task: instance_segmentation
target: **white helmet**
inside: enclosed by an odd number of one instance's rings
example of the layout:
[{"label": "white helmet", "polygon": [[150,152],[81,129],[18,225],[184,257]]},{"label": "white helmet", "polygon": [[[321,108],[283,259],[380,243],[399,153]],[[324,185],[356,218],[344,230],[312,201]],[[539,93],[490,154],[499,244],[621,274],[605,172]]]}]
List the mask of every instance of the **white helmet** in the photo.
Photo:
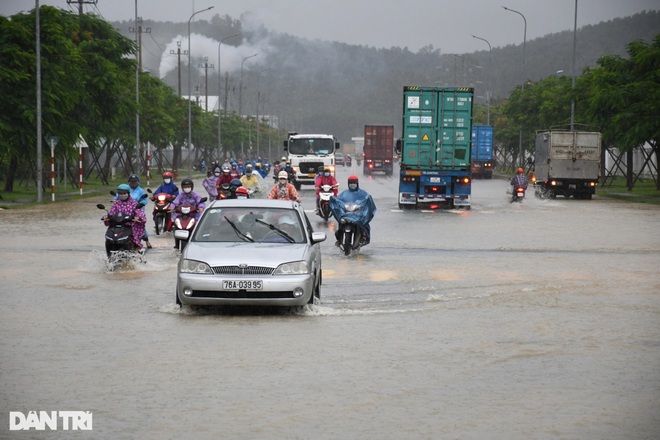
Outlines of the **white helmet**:
[{"label": "white helmet", "polygon": [[281,171],[278,173],[278,177],[279,179],[283,178],[288,179],[288,173],[285,171]]}]

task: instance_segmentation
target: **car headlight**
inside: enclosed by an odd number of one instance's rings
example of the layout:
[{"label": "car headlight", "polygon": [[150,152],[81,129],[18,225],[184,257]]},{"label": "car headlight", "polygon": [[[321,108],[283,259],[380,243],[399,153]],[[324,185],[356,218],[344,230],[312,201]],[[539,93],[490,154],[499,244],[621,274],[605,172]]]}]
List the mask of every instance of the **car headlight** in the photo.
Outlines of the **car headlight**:
[{"label": "car headlight", "polygon": [[308,265],[306,261],[294,261],[296,262],[283,263],[277,267],[273,274],[276,275],[294,275],[305,274],[309,273]]},{"label": "car headlight", "polygon": [[206,274],[212,274],[213,272],[208,264],[198,261],[194,260],[182,259],[179,264],[179,272],[183,273]]}]

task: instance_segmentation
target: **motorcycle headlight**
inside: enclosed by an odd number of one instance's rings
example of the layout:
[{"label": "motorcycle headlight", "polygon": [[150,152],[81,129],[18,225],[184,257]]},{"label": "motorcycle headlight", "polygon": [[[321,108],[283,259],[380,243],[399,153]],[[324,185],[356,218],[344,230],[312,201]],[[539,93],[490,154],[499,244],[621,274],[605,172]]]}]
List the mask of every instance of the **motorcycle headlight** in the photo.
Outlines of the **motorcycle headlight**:
[{"label": "motorcycle headlight", "polygon": [[182,259],[179,264],[179,272],[183,273],[204,274],[212,274],[213,272],[208,264],[198,261],[194,260]]},{"label": "motorcycle headlight", "polygon": [[306,261],[294,261],[296,262],[283,263],[277,267],[273,274],[276,275],[297,275],[310,273],[309,272],[308,266]]}]

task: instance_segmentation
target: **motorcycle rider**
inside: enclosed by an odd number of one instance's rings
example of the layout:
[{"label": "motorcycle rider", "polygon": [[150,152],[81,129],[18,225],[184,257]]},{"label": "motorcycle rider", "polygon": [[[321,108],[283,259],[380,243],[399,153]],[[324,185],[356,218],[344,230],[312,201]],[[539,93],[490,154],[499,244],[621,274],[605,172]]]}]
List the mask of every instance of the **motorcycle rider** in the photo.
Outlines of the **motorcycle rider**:
[{"label": "motorcycle rider", "polygon": [[319,204],[320,200],[320,194],[323,185],[331,185],[333,194],[336,197],[338,194],[338,183],[335,177],[332,176],[330,167],[323,168],[323,172],[318,175],[315,180],[316,198],[316,212],[318,215],[320,208]]},{"label": "motorcycle rider", "polygon": [[216,189],[219,198],[222,184],[230,184],[233,179],[230,173],[231,171],[231,167],[228,163],[224,163],[222,167],[222,174],[217,178],[216,185]]},{"label": "motorcycle rider", "polygon": [[284,169],[278,173],[278,180],[271,190],[268,196],[269,199],[288,200],[295,201],[300,203],[300,199],[294,185],[288,182],[288,174]]},{"label": "motorcycle rider", "polygon": [[254,198],[260,198],[262,187],[263,178],[259,174],[258,172],[254,172],[253,165],[248,163],[245,170],[245,173],[240,179],[241,184],[249,190],[251,190]]},{"label": "motorcycle rider", "polygon": [[[361,246],[369,244],[371,236],[370,231],[370,221],[372,220],[377,209],[372,197],[364,190],[359,188],[359,181],[357,176],[353,175],[348,177],[348,189],[343,191],[338,197],[331,197],[331,204],[340,201],[342,205],[351,202],[360,204],[361,208],[360,212],[362,213],[364,219],[363,230],[363,234],[361,238]],[[339,246],[339,242],[341,238],[341,227],[335,232],[336,240],[335,246]]]},{"label": "motorcycle rider", "polygon": [[138,201],[131,196],[131,187],[127,184],[120,184],[117,188],[117,198],[108,212],[108,214],[103,217],[104,225],[109,226],[108,217],[120,213],[130,213],[134,216],[134,221],[132,224],[132,235],[131,239],[136,249],[138,250],[142,249],[141,239],[145,233],[146,216],[144,210],[138,208]]},{"label": "motorcycle rider", "polygon": [[524,169],[522,168],[518,168],[517,170],[517,174],[511,179],[510,184],[514,186],[514,191],[515,189],[516,188],[521,187],[527,190],[528,184],[528,180],[524,173]]},{"label": "motorcycle rider", "polygon": [[250,198],[249,195],[248,189],[246,187],[242,186],[240,187],[238,187],[235,192],[236,199],[245,199]]},{"label": "motorcycle rider", "polygon": [[[145,193],[144,189],[140,187],[140,182],[139,177],[135,174],[131,174],[128,178],[128,185],[130,189],[130,195],[136,202],[144,204],[141,209],[144,211],[148,201],[148,198],[141,199]],[[149,240],[149,234],[145,227],[144,232],[142,238],[145,242],[148,249],[153,248]]]},{"label": "motorcycle rider", "polygon": [[[179,190],[177,186],[173,183],[172,178],[172,172],[164,172],[162,176],[163,178],[163,183],[153,192],[154,196],[161,193],[169,194],[173,200],[179,194]],[[156,217],[156,211],[154,208],[153,215],[153,219],[155,223]]]},{"label": "motorcycle rider", "polygon": [[203,186],[206,190],[209,196],[209,200],[216,200],[218,193],[217,185],[217,181],[221,174],[222,174],[220,166],[216,165],[213,169],[212,173],[207,176],[202,182]]},{"label": "motorcycle rider", "polygon": [[197,208],[193,215],[196,221],[198,221],[206,205],[201,200],[202,197],[197,193],[193,191],[194,185],[193,181],[187,177],[181,183],[182,193],[180,193],[170,206],[173,211],[172,214],[172,221],[173,223],[180,214],[175,211],[176,207],[186,204],[186,203]]}]

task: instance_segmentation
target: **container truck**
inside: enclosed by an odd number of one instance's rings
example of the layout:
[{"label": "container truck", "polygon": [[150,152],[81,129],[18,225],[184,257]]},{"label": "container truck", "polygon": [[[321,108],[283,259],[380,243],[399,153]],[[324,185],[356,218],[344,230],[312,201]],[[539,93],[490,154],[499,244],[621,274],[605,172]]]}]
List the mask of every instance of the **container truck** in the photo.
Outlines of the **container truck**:
[{"label": "container truck", "polygon": [[539,197],[554,197],[560,195],[582,199],[591,199],[598,183],[600,168],[601,146],[601,133],[597,132],[548,130],[536,132],[534,171],[536,180],[535,187],[535,194]]},{"label": "container truck", "polygon": [[365,125],[364,131],[363,164],[363,174],[367,175],[377,171],[381,171],[388,175],[392,175],[393,171],[394,137],[394,127],[391,125]]},{"label": "container truck", "polygon": [[493,127],[488,125],[480,125],[476,124],[472,126],[471,172],[472,178],[480,178],[491,179],[494,167],[493,138]]},{"label": "container truck", "polygon": [[406,86],[403,90],[403,109],[402,136],[397,142],[397,152],[401,159],[399,186],[399,208],[406,209],[425,207],[432,209],[441,207],[470,209],[471,203],[470,155],[473,96],[473,88],[448,87],[444,88],[413,86]]},{"label": "container truck", "polygon": [[284,149],[287,153],[287,160],[290,160],[291,166],[295,171],[296,176],[295,183],[297,189],[300,189],[301,185],[306,184],[314,185],[314,180],[320,167],[330,167],[334,176],[335,172],[335,153],[341,146],[334,136],[326,134],[301,134],[290,132],[284,143]]}]

